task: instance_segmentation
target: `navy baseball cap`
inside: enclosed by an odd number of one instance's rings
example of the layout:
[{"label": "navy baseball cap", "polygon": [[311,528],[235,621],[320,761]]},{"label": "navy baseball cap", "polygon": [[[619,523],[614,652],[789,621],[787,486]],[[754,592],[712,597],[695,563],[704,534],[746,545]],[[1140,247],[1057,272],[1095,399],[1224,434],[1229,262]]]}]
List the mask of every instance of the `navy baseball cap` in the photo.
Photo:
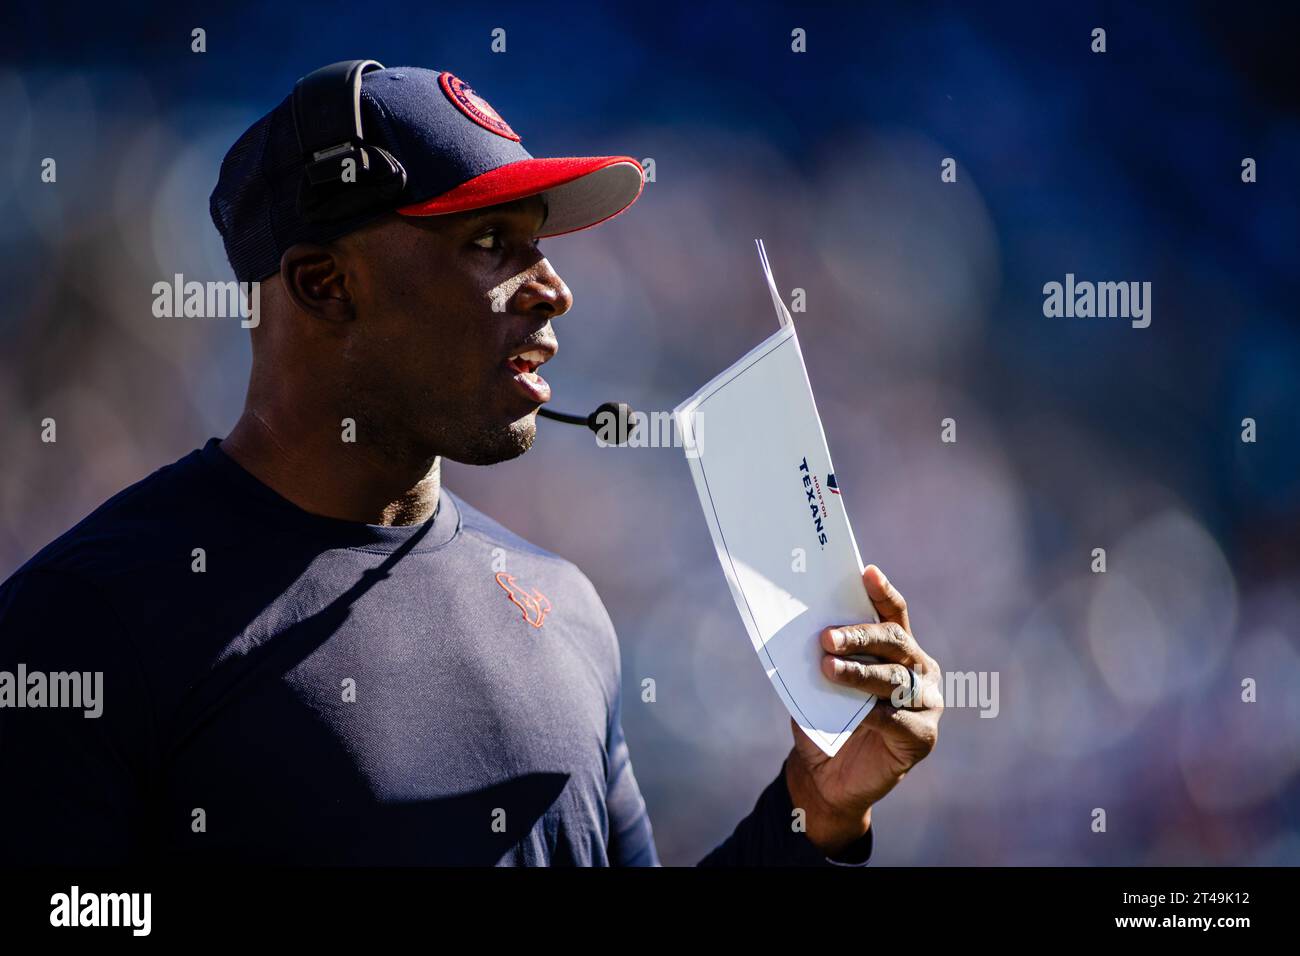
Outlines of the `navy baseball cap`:
[{"label": "navy baseball cap", "polygon": [[278,272],[282,253],[295,242],[329,242],[391,211],[408,216],[432,216],[475,209],[537,195],[544,197],[548,212],[539,237],[557,236],[596,225],[627,209],[640,195],[644,181],[641,165],[629,156],[533,158],[521,144],[520,136],[464,81],[449,73],[413,67],[373,69],[361,77],[360,108],[366,143],[385,149],[407,170],[406,183],[393,202],[346,219],[324,222],[307,220],[298,209],[298,193],[309,158],[303,155],[294,123],[292,94],[250,127],[226,153],[209,208],[238,280],[259,281]]}]

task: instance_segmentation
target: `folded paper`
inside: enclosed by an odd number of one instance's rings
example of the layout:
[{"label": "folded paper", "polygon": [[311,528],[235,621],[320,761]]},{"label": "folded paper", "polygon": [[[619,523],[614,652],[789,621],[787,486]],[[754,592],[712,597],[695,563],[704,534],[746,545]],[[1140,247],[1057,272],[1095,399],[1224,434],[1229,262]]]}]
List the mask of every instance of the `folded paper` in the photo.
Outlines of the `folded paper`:
[{"label": "folded paper", "polygon": [[878,620],[862,584],[863,567],[833,468],[793,323],[780,297],[760,240],[759,255],[782,327],[674,410],[674,416],[717,554],[746,630],[772,685],[799,726],[827,754],[833,757],[875,704],[873,696],[832,683],[821,671],[820,631],[827,626]]}]

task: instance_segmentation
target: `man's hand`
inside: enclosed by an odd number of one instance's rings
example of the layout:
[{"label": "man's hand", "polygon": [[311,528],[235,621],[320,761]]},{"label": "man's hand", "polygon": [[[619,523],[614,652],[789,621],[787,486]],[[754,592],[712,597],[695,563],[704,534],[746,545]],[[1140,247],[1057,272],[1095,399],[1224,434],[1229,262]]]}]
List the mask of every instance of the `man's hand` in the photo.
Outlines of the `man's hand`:
[{"label": "man's hand", "polygon": [[[820,634],[823,672],[831,681],[878,696],[877,703],[833,759],[826,756],[792,720],[795,744],[786,765],[786,781],[794,807],[805,809],[808,839],[831,857],[864,835],[870,825],[870,808],[896,785],[914,765],[931,752],[937,742],[939,721],[943,710],[940,665],[920,648],[911,633],[905,599],[874,564],[866,567],[862,581],[881,622],[829,627]],[[872,655],[881,663],[864,663],[847,659],[851,655]]]}]

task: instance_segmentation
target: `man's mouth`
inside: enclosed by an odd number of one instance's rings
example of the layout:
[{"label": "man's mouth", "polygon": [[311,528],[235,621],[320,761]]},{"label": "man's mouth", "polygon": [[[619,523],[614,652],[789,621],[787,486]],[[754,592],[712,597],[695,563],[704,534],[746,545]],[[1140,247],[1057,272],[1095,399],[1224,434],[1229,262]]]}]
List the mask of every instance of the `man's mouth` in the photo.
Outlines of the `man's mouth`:
[{"label": "man's mouth", "polygon": [[547,347],[520,350],[506,360],[505,365],[516,384],[530,400],[540,405],[550,400],[551,394],[550,385],[535,371],[553,356],[556,350],[554,344]]}]

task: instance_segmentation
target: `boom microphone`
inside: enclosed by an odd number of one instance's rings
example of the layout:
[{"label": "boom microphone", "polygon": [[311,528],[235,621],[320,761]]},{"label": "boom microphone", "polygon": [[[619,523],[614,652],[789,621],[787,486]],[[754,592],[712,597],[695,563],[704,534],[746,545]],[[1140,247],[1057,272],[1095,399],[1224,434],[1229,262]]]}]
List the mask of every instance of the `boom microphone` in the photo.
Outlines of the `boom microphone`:
[{"label": "boom microphone", "polygon": [[635,413],[627,403],[617,402],[606,402],[587,416],[569,414],[555,411],[542,407],[538,409],[538,414],[543,417],[568,424],[582,425],[590,429],[609,444],[622,445],[626,443],[634,426],[632,419]]}]

